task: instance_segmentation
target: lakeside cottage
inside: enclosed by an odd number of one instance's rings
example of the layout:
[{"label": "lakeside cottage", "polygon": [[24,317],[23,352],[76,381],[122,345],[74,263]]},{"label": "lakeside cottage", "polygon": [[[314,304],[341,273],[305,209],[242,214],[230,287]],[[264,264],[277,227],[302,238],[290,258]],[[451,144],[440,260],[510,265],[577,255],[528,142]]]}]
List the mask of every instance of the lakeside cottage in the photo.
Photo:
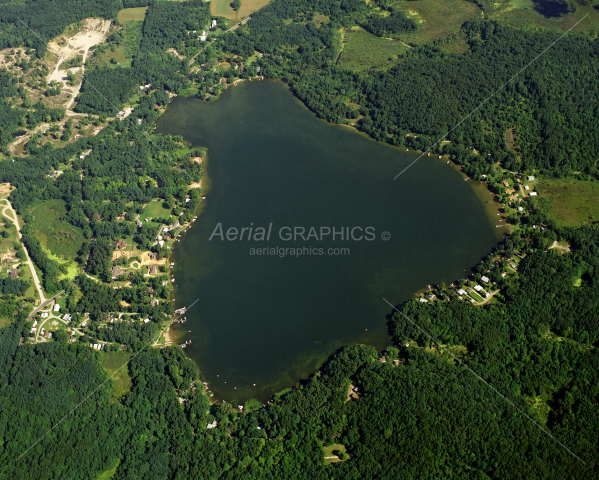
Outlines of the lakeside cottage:
[{"label": "lakeside cottage", "polygon": [[489,282],[489,278],[485,276],[482,276],[481,279],[481,281],[485,282],[483,283],[487,283]]}]

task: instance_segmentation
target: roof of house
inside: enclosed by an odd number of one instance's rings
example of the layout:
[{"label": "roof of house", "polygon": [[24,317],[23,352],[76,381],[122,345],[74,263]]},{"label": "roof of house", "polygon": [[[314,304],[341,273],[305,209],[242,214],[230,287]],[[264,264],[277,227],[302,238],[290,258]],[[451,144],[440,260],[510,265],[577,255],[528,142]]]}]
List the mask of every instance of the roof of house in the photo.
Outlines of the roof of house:
[{"label": "roof of house", "polygon": [[112,276],[113,278],[118,277],[121,273],[121,267],[119,266],[114,266],[111,271]]},{"label": "roof of house", "polygon": [[11,279],[13,279],[17,278],[18,274],[17,269],[15,266],[10,272],[9,276],[10,276]]},{"label": "roof of house", "polygon": [[482,281],[486,283],[490,282],[489,281],[489,278],[485,276],[483,276],[481,277],[481,281]]},{"label": "roof of house", "polygon": [[156,273],[157,269],[156,265],[150,265],[149,268],[149,273],[152,274]]}]

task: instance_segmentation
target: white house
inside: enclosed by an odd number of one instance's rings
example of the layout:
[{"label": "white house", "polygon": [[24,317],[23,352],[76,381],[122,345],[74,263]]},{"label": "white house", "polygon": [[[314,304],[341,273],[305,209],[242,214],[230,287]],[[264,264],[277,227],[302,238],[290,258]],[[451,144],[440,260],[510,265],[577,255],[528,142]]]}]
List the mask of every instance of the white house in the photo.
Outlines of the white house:
[{"label": "white house", "polygon": [[487,283],[489,282],[489,278],[485,276],[482,276],[481,279],[481,281],[485,282],[483,283]]},{"label": "white house", "polygon": [[217,21],[216,20],[212,20],[211,24],[211,28],[213,28],[217,25]]},{"label": "white house", "polygon": [[537,192],[532,192],[528,195],[533,196],[537,196]]},{"label": "white house", "polygon": [[55,304],[53,308],[53,311],[58,312],[60,310],[60,306],[59,304]]},{"label": "white house", "polygon": [[529,181],[534,181],[535,177],[533,176],[528,176],[527,179]]},{"label": "white house", "polygon": [[483,290],[483,287],[479,285],[475,285],[477,286],[474,286],[474,288],[476,291],[480,291]]}]

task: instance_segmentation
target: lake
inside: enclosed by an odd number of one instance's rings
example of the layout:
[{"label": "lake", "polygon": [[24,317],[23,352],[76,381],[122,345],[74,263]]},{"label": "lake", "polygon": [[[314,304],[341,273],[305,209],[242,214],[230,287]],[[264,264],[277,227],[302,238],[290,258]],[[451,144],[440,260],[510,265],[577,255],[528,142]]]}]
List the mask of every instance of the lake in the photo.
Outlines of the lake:
[{"label": "lake", "polygon": [[198,220],[176,245],[173,253],[176,308],[196,304],[186,312],[187,322],[171,329],[178,342],[193,341],[185,351],[198,365],[216,400],[240,403],[251,397],[264,401],[275,392],[294,385],[315,371],[336,349],[351,343],[366,343],[381,349],[393,344],[385,325],[390,310],[383,297],[394,304],[408,300],[428,285],[464,278],[506,231],[495,226],[497,207],[483,185],[473,185],[455,168],[435,156],[423,157],[395,181],[394,177],[418,156],[375,141],[349,127],[331,125],[313,116],[280,81],[255,81],[228,88],[220,98],[207,103],[193,98],[176,98],[158,122],[157,133],[179,135],[192,144],[208,148],[207,170],[211,185]]}]

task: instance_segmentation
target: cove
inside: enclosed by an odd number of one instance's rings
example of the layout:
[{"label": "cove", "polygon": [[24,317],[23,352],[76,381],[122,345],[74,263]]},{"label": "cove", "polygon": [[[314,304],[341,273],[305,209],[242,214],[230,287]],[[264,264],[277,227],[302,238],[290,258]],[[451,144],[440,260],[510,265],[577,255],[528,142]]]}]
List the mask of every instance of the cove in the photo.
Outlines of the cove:
[{"label": "cove", "polygon": [[[170,329],[178,343],[191,340],[185,352],[196,362],[216,401],[240,402],[253,397],[262,401],[313,373],[337,348],[354,343],[369,344],[381,349],[393,344],[386,325],[390,308],[382,298],[394,304],[405,301],[427,285],[463,278],[491,249],[501,235],[476,193],[460,172],[435,156],[422,158],[396,180],[392,179],[417,156],[375,141],[347,127],[330,125],[312,115],[280,81],[253,81],[230,88],[218,99],[207,103],[193,98],[176,98],[158,122],[156,133],[180,135],[191,144],[208,148],[208,174],[212,185],[198,219],[176,246],[173,253],[176,308],[196,304],[186,312],[187,322]],[[267,229],[272,225],[269,239],[246,235],[239,239],[239,230],[250,227]],[[304,236],[280,237],[282,232],[304,232]],[[238,229],[236,239],[225,237],[230,228]],[[220,222],[223,234],[210,238]],[[372,228],[374,238],[366,239],[366,228]],[[312,226],[320,235],[307,237]],[[328,229],[338,233],[321,236]]]}]

